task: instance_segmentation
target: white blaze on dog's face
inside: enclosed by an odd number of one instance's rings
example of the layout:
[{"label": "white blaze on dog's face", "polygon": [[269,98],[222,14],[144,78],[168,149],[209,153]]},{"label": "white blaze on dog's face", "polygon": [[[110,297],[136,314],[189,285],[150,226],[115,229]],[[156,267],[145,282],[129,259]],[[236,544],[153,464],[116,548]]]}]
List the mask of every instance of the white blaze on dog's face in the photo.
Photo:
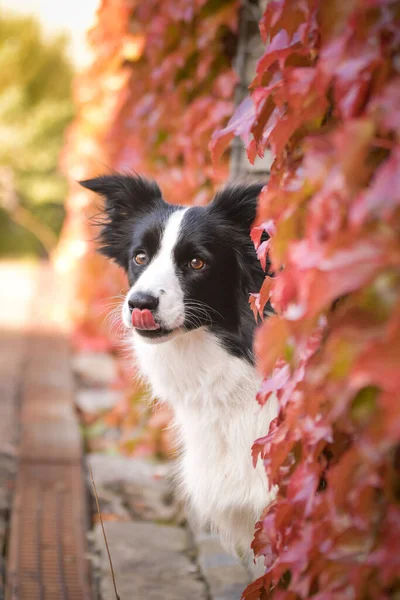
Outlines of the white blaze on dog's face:
[{"label": "white blaze on dog's face", "polygon": [[146,257],[144,265],[131,265],[131,271],[136,271],[137,278],[126,296],[123,308],[123,322],[128,327],[132,327],[132,308],[135,304],[135,297],[140,305],[141,298],[144,306],[150,304],[149,299],[154,298],[154,311],[156,319],[163,330],[172,332],[184,325],[185,319],[184,291],[178,275],[174,252],[179,236],[180,228],[186,209],[179,209],[168,216],[164,231],[160,237],[159,247],[154,256],[149,256],[147,252],[138,247],[134,251],[133,262],[135,262],[135,256],[141,254]]},{"label": "white blaze on dog's face", "polygon": [[101,252],[112,259],[126,271],[130,286],[123,308],[123,322],[148,342],[164,342],[174,335],[202,327],[208,328],[232,354],[251,359],[253,334],[255,323],[248,304],[249,293],[260,289],[264,275],[249,236],[250,227],[255,217],[257,196],[262,188],[261,184],[228,187],[218,193],[210,205],[189,207],[171,205],[164,201],[157,184],[139,177],[110,175],[83,182],[84,187],[105,196],[104,221],[100,236]]}]

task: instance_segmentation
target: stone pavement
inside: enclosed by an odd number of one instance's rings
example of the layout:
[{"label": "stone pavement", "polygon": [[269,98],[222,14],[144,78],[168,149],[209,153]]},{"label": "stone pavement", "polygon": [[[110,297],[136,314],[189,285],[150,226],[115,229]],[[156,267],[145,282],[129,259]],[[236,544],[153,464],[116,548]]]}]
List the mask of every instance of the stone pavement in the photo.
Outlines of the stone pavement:
[{"label": "stone pavement", "polygon": [[[241,595],[249,580],[244,567],[233,557],[225,552],[217,540],[208,533],[200,531],[186,519],[181,507],[172,495],[170,478],[171,468],[167,465],[158,465],[145,460],[98,454],[91,454],[87,459],[90,463],[95,481],[116,578],[118,591],[122,599],[147,600],[240,600]],[[90,536],[92,544],[92,557],[99,598],[105,600],[113,598],[112,580],[101,527],[97,522]]]}]

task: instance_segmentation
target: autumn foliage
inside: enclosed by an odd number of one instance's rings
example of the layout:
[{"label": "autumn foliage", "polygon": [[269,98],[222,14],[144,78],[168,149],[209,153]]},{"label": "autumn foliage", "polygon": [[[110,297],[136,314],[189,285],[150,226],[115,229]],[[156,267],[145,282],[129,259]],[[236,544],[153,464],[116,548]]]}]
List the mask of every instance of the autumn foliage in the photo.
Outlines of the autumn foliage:
[{"label": "autumn foliage", "polygon": [[[274,391],[280,400],[280,414],[265,437],[256,441],[253,450],[255,460],[263,460],[270,482],[279,486],[278,498],[259,522],[253,546],[256,554],[265,556],[266,574],[246,589],[245,600],[314,598],[319,600],[396,598],[400,593],[400,195],[400,3],[387,0],[281,0],[269,2],[260,24],[266,46],[248,97],[225,128],[214,134],[212,146],[216,160],[234,133],[244,136],[250,161],[270,147],[275,157],[270,180],[260,196],[257,225],[251,233],[261,260],[268,254],[276,277],[267,277],[261,291],[251,298],[252,309],[260,314],[268,298],[277,314],[264,322],[255,339],[259,365],[265,377],[257,399],[263,405]],[[264,228],[272,237],[259,245]]]}]

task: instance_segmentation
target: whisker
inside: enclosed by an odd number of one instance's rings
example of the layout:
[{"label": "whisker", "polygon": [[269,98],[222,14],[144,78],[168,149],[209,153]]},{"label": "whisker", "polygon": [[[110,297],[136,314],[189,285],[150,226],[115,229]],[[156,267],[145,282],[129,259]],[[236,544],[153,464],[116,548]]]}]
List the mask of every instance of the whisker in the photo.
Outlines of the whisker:
[{"label": "whisker", "polygon": [[188,299],[185,304],[194,308],[202,308],[208,312],[209,311],[212,313],[214,313],[223,319],[224,319],[223,315],[218,311],[206,303],[206,302],[193,299]]}]

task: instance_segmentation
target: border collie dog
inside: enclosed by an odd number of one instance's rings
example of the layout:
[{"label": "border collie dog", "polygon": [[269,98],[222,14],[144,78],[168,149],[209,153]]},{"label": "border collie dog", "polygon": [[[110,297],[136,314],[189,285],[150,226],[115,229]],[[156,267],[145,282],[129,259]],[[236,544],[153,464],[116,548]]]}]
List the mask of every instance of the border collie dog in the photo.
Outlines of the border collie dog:
[{"label": "border collie dog", "polygon": [[249,293],[260,290],[264,275],[249,236],[250,228],[256,213],[256,201],[263,184],[229,186],[220,191],[209,205],[189,207],[167,204],[157,184],[142,177],[116,174],[104,176],[82,182],[83,186],[105,197],[104,220],[100,236],[101,252],[112,259],[126,271],[131,286],[123,305],[123,322],[129,330],[139,370],[149,385],[154,396],[172,407],[180,444],[179,481],[188,501],[201,522],[216,530],[224,543],[251,563],[250,545],[254,534],[254,524],[276,493],[269,488],[263,465],[259,462],[255,469],[252,464],[251,447],[256,439],[268,433],[270,423],[278,413],[277,400],[273,398],[261,409],[255,398],[261,379],[255,368],[252,347],[255,322],[249,307]]}]

